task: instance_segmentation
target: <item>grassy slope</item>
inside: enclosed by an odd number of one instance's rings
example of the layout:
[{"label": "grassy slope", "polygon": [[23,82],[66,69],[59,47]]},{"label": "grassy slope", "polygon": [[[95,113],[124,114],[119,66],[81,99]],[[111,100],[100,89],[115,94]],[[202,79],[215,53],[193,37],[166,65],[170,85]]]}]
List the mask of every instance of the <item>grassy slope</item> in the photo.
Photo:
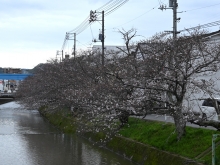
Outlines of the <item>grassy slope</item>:
[{"label": "grassy slope", "polygon": [[[158,122],[144,120],[140,120],[135,118],[130,118],[129,121],[128,125],[123,128],[120,132],[121,135],[125,137],[130,138],[136,141],[153,146],[162,150],[168,151],[180,155],[193,159],[212,145],[212,134],[220,134],[220,132],[199,128],[195,128],[187,127],[186,130],[186,135],[178,142],[176,139],[176,134],[174,133],[175,129],[174,125],[170,123]],[[201,159],[210,164],[211,156],[210,157],[211,153],[209,155]],[[217,156],[220,152],[220,147],[216,147],[216,154]],[[219,141],[220,137],[216,140]]]},{"label": "grassy slope", "polygon": [[[134,118],[129,118],[129,122],[122,130],[121,128],[120,134],[124,137],[126,137],[145,144],[150,145],[159,149],[180,155],[186,157],[194,159],[197,156],[203,152],[212,145],[212,134],[220,134],[220,132],[200,128],[196,128],[186,127],[186,135],[178,142],[176,139],[175,129],[174,125],[170,123],[158,122],[143,120],[138,119]],[[58,127],[67,133],[75,133],[74,120],[70,114],[66,113],[61,113],[61,111],[53,114],[44,113],[44,115],[50,122]],[[211,165],[211,152],[200,159],[201,161]],[[220,159],[220,146],[216,148],[216,154],[218,159]],[[219,141],[220,137],[216,140]],[[42,110],[39,111],[43,112]]]}]

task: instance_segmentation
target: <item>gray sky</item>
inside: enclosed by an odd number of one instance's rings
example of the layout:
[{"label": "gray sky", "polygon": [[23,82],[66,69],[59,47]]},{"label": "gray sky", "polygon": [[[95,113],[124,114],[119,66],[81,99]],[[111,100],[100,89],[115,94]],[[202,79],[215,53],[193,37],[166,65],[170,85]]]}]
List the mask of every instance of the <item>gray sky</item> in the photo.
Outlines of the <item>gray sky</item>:
[{"label": "gray sky", "polygon": [[[40,63],[45,63],[46,61],[56,57],[56,51],[61,50],[66,32],[73,30],[85,20],[89,15],[91,10],[96,10],[111,0],[0,0],[0,67],[5,67],[32,68]],[[133,28],[137,29],[137,34],[141,36],[135,39],[137,40],[146,39],[159,32],[163,32],[165,30],[172,30],[172,19],[173,17],[171,8],[163,11],[158,9],[159,5],[165,4],[168,6],[168,0],[130,0],[117,10],[105,17],[105,45],[124,45],[122,37],[117,31],[122,29],[129,30]],[[179,30],[217,21],[219,21],[220,12],[219,14],[220,3],[219,0],[177,0],[179,6],[178,9],[178,15],[181,19],[177,26]],[[83,49],[87,49],[94,44],[102,44],[100,43],[93,43],[92,40],[98,38],[99,30],[102,27],[100,22],[94,23],[76,37],[77,50]],[[68,41],[64,52],[70,53],[73,46],[73,41]],[[209,28],[210,32],[219,30],[219,26]]]}]

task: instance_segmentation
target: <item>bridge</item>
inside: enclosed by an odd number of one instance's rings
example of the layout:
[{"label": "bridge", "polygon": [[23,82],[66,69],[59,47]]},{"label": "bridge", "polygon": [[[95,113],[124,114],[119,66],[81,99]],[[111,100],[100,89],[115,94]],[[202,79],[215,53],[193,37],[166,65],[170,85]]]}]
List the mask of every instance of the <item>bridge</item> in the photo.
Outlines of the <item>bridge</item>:
[{"label": "bridge", "polygon": [[12,93],[0,93],[0,105],[3,104],[10,102],[15,100],[14,94]]},{"label": "bridge", "polygon": [[31,74],[0,74],[0,79],[5,80],[23,80],[29,76],[33,75]]},{"label": "bridge", "polygon": [[[33,75],[31,74],[9,74],[5,73],[7,74],[0,74],[0,80],[23,80],[29,76]],[[14,93],[4,93],[0,92],[0,105],[11,101],[14,101],[15,97],[14,98]]]}]

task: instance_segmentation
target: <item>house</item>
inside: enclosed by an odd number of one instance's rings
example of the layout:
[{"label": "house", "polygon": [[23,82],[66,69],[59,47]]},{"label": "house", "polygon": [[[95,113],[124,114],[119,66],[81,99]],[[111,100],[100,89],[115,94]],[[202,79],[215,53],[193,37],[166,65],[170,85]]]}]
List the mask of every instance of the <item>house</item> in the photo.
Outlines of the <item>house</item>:
[{"label": "house", "polygon": [[[219,113],[218,115],[215,111],[214,113],[213,107],[208,109],[208,108],[203,105],[204,100],[211,98],[219,99],[220,97],[220,71],[218,67],[218,71],[214,72],[217,69],[213,69],[213,72],[209,72],[207,71],[203,74],[195,73],[193,78],[192,76],[189,80],[186,81],[192,81],[195,83],[189,83],[183,105],[186,111],[190,110],[191,111],[198,112],[202,115],[204,115],[205,114],[208,118],[208,120],[213,120],[220,121],[220,118],[218,118]],[[161,43],[153,42],[146,42],[138,43],[137,48],[134,54],[135,54],[137,59],[142,60],[146,59],[148,57],[156,57],[153,55],[161,55],[166,54],[166,51],[171,51],[172,47],[168,45],[158,45]],[[197,67],[197,61],[195,60],[201,61],[205,61],[214,54],[214,52],[211,46],[215,44],[219,45],[220,43],[220,30],[210,33],[206,34],[202,36],[208,47],[209,54],[204,53],[204,50],[202,54],[206,54],[202,57],[203,56],[197,56],[191,64],[191,65],[193,65],[192,69]],[[201,85],[200,89],[194,84],[198,83],[202,84],[203,82],[206,83],[207,89],[201,87],[205,87],[205,85]],[[167,66],[172,66],[172,63],[169,63],[169,59],[166,60],[168,61]],[[199,55],[199,49],[196,49],[194,52]],[[214,68],[215,68],[214,65],[210,65]],[[212,90],[212,91],[211,95],[209,92]],[[219,109],[220,107],[220,101],[219,103]],[[207,84],[211,84],[210,86]]]},{"label": "house", "polygon": [[211,33],[209,33],[204,36],[207,41],[212,41],[219,44],[220,42],[220,30],[216,31]]},{"label": "house", "polygon": [[3,73],[13,73],[20,74],[21,73],[21,69],[19,68],[3,68]]},{"label": "house", "polygon": [[[106,59],[110,59],[114,54],[120,57],[122,57],[126,56],[126,53],[125,52],[127,51],[125,46],[115,46],[111,45],[113,46],[105,46],[105,57]],[[93,45],[92,50],[92,52],[100,53],[101,55],[102,50],[102,46],[100,45]]]}]

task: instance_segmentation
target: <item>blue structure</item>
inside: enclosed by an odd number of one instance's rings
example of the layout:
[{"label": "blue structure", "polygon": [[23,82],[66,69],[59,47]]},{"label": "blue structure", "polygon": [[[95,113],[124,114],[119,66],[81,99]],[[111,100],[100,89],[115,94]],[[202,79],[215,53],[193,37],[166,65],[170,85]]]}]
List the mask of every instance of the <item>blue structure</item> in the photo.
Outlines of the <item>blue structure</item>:
[{"label": "blue structure", "polygon": [[31,74],[0,74],[0,79],[5,80],[23,80],[29,76],[33,75]]}]

